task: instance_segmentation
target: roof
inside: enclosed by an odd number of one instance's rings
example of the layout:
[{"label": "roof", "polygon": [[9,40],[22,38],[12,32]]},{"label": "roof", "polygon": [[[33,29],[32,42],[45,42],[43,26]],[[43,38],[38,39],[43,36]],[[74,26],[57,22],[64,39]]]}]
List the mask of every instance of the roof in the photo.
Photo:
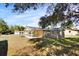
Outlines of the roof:
[{"label": "roof", "polygon": [[40,30],[44,30],[42,28],[38,27],[36,27],[26,26],[26,30],[27,28],[31,29]]},{"label": "roof", "polygon": [[73,28],[75,29],[67,28],[68,30],[79,31],[79,29]]},{"label": "roof", "polygon": [[45,30],[49,30],[56,31],[54,30],[58,31],[56,30],[61,30],[61,28],[55,28],[51,29],[42,29]]},{"label": "roof", "polygon": [[[53,31],[57,30],[61,30],[63,29],[59,28],[47,29],[46,28],[42,30],[52,30]],[[73,28],[74,29],[70,28],[67,28],[68,30],[79,31],[79,29]],[[65,30],[66,30],[66,29],[65,28]]]},{"label": "roof", "polygon": [[23,32],[25,31],[21,31],[17,30],[17,31],[14,32]]}]

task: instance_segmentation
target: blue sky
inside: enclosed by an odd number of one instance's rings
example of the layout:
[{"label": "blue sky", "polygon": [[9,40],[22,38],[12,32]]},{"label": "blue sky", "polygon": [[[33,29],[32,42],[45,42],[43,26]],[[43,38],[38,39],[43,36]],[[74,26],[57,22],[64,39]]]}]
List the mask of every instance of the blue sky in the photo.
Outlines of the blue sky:
[{"label": "blue sky", "polygon": [[45,15],[46,14],[46,10],[47,6],[43,8],[41,7],[36,10],[28,10],[24,13],[20,14],[13,13],[12,10],[12,8],[14,7],[10,6],[7,8],[2,4],[0,4],[0,18],[2,18],[6,21],[8,25],[18,25],[31,26],[38,27],[39,18]]},{"label": "blue sky", "polygon": [[[2,4],[0,4],[0,18],[2,18],[6,21],[8,25],[20,25],[29,26],[38,27],[39,18],[45,15],[46,14],[47,6],[38,8],[37,10],[28,10],[24,13],[20,14],[14,13],[12,12],[13,6],[11,5],[7,8]],[[76,27],[79,28],[79,26]]]}]

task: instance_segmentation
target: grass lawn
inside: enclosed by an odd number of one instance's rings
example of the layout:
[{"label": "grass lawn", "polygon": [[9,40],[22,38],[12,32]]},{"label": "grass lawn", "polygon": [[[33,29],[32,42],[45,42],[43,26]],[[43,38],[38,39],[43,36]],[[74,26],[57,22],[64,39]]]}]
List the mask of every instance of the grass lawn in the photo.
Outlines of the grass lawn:
[{"label": "grass lawn", "polygon": [[57,56],[62,55],[64,56],[65,55],[73,56],[74,55],[78,55],[79,57],[79,38],[72,38],[58,39],[53,39],[47,38],[43,40],[37,44],[37,46],[40,50],[40,48],[46,48],[44,49],[48,48],[48,54],[46,55],[59,55]]},{"label": "grass lawn", "polygon": [[0,36],[0,55],[7,55],[11,56],[9,55],[20,56],[33,56],[31,55],[38,56],[36,55],[41,56],[46,56],[47,54],[47,56],[51,55],[58,56],[62,56],[66,55],[71,56],[77,56],[78,55],[79,57],[79,38],[77,37],[78,38],[74,37],[76,38],[71,38],[59,39],[55,39],[45,38],[34,40],[36,39],[32,40],[29,40],[25,37],[17,35],[4,35]]}]

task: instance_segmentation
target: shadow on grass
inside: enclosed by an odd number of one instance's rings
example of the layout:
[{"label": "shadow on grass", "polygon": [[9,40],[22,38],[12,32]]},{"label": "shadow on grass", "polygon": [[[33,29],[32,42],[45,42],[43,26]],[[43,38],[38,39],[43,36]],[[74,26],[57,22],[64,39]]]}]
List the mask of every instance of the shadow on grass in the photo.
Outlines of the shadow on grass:
[{"label": "shadow on grass", "polygon": [[8,46],[8,41],[6,40],[2,41],[0,41],[0,56],[7,56]]},{"label": "shadow on grass", "polygon": [[79,42],[79,38],[65,38],[75,42]]},{"label": "shadow on grass", "polygon": [[54,43],[54,41],[51,41],[47,39],[44,39],[40,41],[36,44],[36,48],[41,49],[43,47],[47,47],[49,45]]},{"label": "shadow on grass", "polygon": [[[79,46],[77,45],[69,47],[62,47],[62,49],[61,50],[57,49],[53,52],[54,55],[59,56],[79,56],[79,48],[78,49]],[[50,55],[50,54],[51,53],[47,54]],[[78,52],[76,52],[77,50]]]},{"label": "shadow on grass", "polygon": [[44,39],[40,40],[37,44],[37,47],[41,48],[44,47],[52,45],[56,45],[60,46],[58,45],[64,46],[64,47],[69,45],[70,46],[78,45],[74,42],[76,41],[79,42],[77,40],[79,40],[79,39],[78,39],[74,40],[76,39],[73,40],[72,38],[70,39],[71,38],[65,39],[53,39],[47,38],[49,39]]},{"label": "shadow on grass", "polygon": [[[50,39],[50,38],[44,38],[44,39],[32,39],[28,41],[30,41],[37,44],[36,45],[32,46],[25,47],[21,49],[16,52],[15,56],[31,56],[32,54],[33,56],[41,56],[44,55],[44,56],[52,56],[53,55],[53,56],[64,56],[67,55],[67,56],[79,56],[79,45],[73,42],[72,42],[72,40],[68,38],[65,39]],[[44,52],[45,54],[43,54]],[[37,42],[37,43],[36,42]],[[45,47],[45,48],[44,47]],[[42,49],[43,48],[43,49]],[[78,51],[78,52],[77,51]]]},{"label": "shadow on grass", "polygon": [[34,43],[39,42],[43,40],[42,38],[37,38],[35,39],[29,39],[29,41]]},{"label": "shadow on grass", "polygon": [[65,42],[67,41],[63,39],[51,39],[47,38],[49,39],[43,39],[40,41],[38,41],[40,42],[36,44],[36,47],[40,49],[40,48],[45,47],[52,45],[60,46],[58,45],[64,46],[66,44],[71,44],[69,42]]},{"label": "shadow on grass", "polygon": [[[63,57],[64,55],[73,56],[71,55],[75,56],[73,55],[78,56],[79,54],[78,55],[79,52],[79,44],[74,43],[75,37],[74,40],[71,38],[67,38],[65,39],[43,39],[43,40],[36,44],[36,48],[40,49],[44,47],[49,47],[50,45],[50,47],[54,46],[58,47],[59,46],[63,47],[60,49],[57,48],[53,51],[55,52],[50,51],[50,52],[49,51],[47,55],[51,55],[51,54],[52,52],[53,54],[52,55],[56,55],[58,56],[62,55]],[[52,48],[49,49],[52,50],[54,49]],[[78,41],[77,40],[79,39],[76,39],[77,43]],[[76,52],[77,50],[78,52]]]}]

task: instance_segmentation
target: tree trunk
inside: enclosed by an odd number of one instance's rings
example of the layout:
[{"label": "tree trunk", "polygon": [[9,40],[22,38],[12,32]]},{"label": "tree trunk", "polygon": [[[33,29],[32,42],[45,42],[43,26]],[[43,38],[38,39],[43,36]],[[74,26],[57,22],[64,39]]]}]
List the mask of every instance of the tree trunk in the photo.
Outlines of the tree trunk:
[{"label": "tree trunk", "polygon": [[64,29],[62,29],[62,38],[66,37],[64,35]]}]

